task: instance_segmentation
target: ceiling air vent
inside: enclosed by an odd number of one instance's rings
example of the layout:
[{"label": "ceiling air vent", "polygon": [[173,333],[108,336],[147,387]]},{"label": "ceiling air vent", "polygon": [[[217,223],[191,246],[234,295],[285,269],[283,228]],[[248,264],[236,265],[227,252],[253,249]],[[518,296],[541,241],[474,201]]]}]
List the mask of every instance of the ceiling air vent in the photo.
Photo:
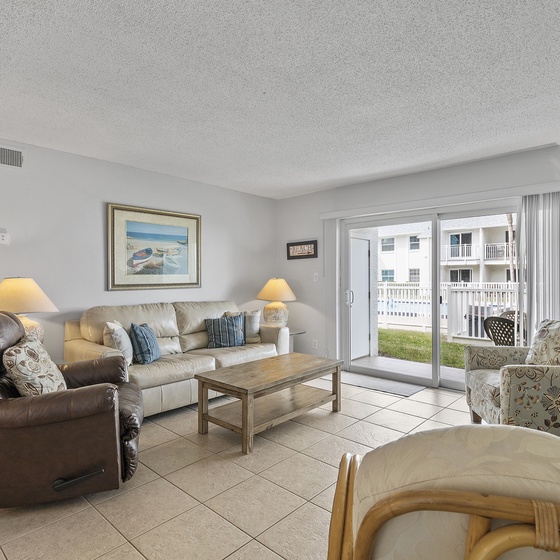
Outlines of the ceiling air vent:
[{"label": "ceiling air vent", "polygon": [[0,165],[5,165],[13,167],[22,168],[23,164],[23,154],[21,151],[0,147]]}]

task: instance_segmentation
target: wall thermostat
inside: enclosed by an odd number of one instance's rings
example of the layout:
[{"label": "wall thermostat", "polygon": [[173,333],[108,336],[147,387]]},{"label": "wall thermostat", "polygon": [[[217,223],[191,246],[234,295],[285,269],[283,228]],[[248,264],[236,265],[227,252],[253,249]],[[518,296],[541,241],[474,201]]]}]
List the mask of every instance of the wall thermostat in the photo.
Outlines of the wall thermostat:
[{"label": "wall thermostat", "polygon": [[0,245],[9,245],[10,243],[10,235],[5,228],[0,228]]}]

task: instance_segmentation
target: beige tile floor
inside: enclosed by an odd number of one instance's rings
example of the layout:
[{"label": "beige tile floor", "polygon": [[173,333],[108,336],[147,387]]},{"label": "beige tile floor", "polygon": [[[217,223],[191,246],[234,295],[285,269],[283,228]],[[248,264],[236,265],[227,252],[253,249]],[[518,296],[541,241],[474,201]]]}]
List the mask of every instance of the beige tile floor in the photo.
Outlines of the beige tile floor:
[{"label": "beige tile floor", "polygon": [[[253,455],[242,455],[239,435],[210,425],[209,435],[198,435],[196,406],[153,416],[145,421],[141,434],[140,467],[133,479],[117,490],[41,506],[0,510],[0,560],[281,560],[322,560],[326,558],[328,528],[339,460],[344,452],[365,454],[371,449],[414,432],[452,425],[469,424],[469,417],[463,393],[429,388],[407,398],[343,384],[342,412],[334,414],[327,405],[256,436]],[[331,382],[320,379],[311,384],[328,387]]]}]

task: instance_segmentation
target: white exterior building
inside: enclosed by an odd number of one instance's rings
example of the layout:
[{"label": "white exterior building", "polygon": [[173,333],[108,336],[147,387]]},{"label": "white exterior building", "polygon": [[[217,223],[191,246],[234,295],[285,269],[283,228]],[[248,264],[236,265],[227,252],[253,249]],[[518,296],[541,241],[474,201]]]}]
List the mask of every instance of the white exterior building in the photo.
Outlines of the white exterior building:
[{"label": "white exterior building", "polygon": [[[440,261],[442,282],[492,282],[501,283],[511,281],[509,234],[506,214],[480,217],[448,220],[441,223],[441,249]],[[378,229],[378,282],[429,282],[430,276],[431,224],[427,222],[392,226],[383,226]],[[513,231],[515,232],[515,214],[513,214]],[[513,244],[513,256],[515,260],[515,248]]]}]

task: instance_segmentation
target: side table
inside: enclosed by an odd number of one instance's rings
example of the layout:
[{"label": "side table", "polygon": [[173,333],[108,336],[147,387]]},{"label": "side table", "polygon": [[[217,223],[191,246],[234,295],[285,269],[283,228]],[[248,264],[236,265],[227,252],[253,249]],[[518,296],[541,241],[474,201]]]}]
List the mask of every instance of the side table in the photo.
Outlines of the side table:
[{"label": "side table", "polygon": [[293,351],[294,336],[301,335],[306,333],[306,331],[301,329],[295,328],[290,327],[289,338],[289,352],[292,353]]}]

